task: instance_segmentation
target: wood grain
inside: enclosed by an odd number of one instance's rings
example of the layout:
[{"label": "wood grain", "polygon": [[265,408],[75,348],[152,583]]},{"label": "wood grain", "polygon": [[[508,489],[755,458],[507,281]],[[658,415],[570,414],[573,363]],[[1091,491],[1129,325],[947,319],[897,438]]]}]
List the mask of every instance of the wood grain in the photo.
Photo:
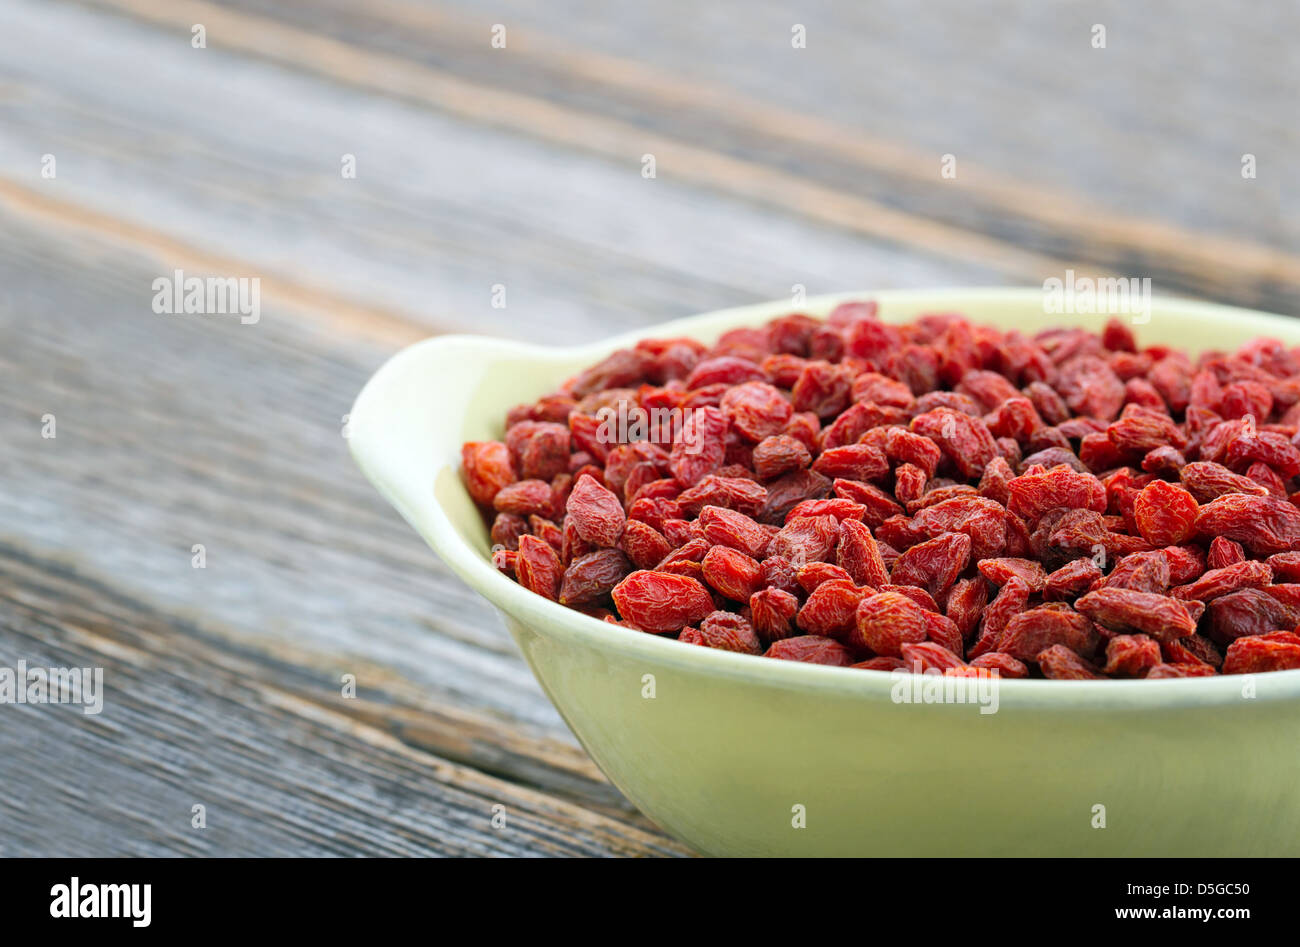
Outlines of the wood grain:
[{"label": "wood grain", "polygon": [[[1199,229],[1170,202],[1164,211],[1187,222],[1182,225],[1127,214],[1122,204],[1102,209],[1059,190],[989,171],[980,165],[981,151],[958,147],[959,134],[930,152],[893,146],[862,134],[856,122],[829,122],[818,99],[797,110],[598,51],[576,49],[516,27],[514,46],[493,51],[486,41],[488,22],[390,0],[377,0],[361,16],[341,5],[270,4],[264,0],[186,1],[162,9],[141,0],[101,0],[113,6],[178,28],[187,22],[213,23],[241,49],[338,80],[381,90],[464,116],[628,161],[641,147],[685,179],[752,200],[773,203],[822,221],[965,261],[988,260],[1006,277],[1042,279],[1067,265],[1147,276],[1169,289],[1273,308],[1294,308],[1300,276],[1300,232],[1285,211],[1278,174],[1247,182],[1240,175],[1240,157],[1247,150],[1267,163],[1284,162],[1293,132],[1265,108],[1235,115],[1255,122],[1209,122],[1200,114],[1178,128],[1181,148],[1160,151],[1186,160],[1204,215],[1218,213],[1234,220],[1231,240]],[[1096,68],[1101,61],[1130,73],[1144,92],[1157,92],[1133,41],[1121,51],[1091,49],[1087,23],[1067,19],[1043,40],[1030,63],[1049,91],[1059,93],[1062,60]],[[1090,121],[1086,137],[1095,152],[1143,171],[1151,165],[1128,130]],[[1039,168],[1078,167],[1055,150],[1068,135],[1048,135],[1024,146]],[[682,34],[664,38],[663,46],[690,45],[694,15],[666,4],[655,24]],[[928,75],[913,61],[907,77],[925,82],[920,97],[928,110],[946,105],[944,70]],[[939,156],[963,155],[957,180],[939,179]],[[1224,155],[1228,142],[1206,139],[1234,126],[1240,151]],[[1118,6],[1110,28],[1123,38],[1131,26]],[[873,39],[871,54],[888,52],[887,40],[874,30],[859,33]],[[972,17],[1003,21],[1013,14],[1004,8]],[[845,88],[812,82],[807,87],[843,95]],[[1159,14],[1171,20],[1185,12],[1164,5]],[[1265,29],[1252,37],[1266,47],[1273,39]],[[839,34],[834,23],[822,23],[832,40]],[[1055,256],[1030,250],[1050,246]],[[738,16],[741,32],[752,29]],[[422,64],[433,58],[443,69]],[[671,122],[672,137],[660,133]]]},{"label": "wood grain", "polygon": [[[745,301],[862,287],[1038,283],[1068,267],[1152,277],[1156,289],[1293,312],[1300,301],[1300,206],[1283,181],[1295,148],[1296,77],[1277,68],[1300,21],[1289,6],[1233,17],[1209,2],[812,5],[797,12],[775,0],[630,5],[318,0],[0,0],[0,661],[104,666],[110,702],[97,718],[68,707],[0,707],[0,855],[687,855],[636,812],[586,758],[538,688],[491,608],[463,586],[364,482],[347,455],[343,419],[363,381],[398,348],[433,331],[478,331],[565,343]],[[264,294],[260,322],[154,314],[151,280],[178,267],[190,274],[258,277]],[[1240,178],[1240,154],[1257,154],[1259,179]],[[1108,25],[1107,50],[1087,45],[1095,22]],[[790,48],[791,23],[806,24],[808,49]],[[193,804],[208,806],[208,829],[190,828]],[[490,48],[494,23],[508,25],[507,49]],[[945,153],[958,156],[956,180],[937,174]],[[207,49],[189,45],[194,22],[207,27]],[[358,697],[341,696],[342,675],[357,675]],[[206,546],[206,569],[191,568],[193,544]],[[56,415],[58,437],[40,437],[44,415]],[[656,155],[657,177],[641,177],[644,153]],[[41,177],[43,155],[57,157],[57,177]],[[356,156],[357,178],[339,173],[343,155]],[[492,828],[495,805],[505,806],[507,828]]]},{"label": "wood grain", "polygon": [[[91,265],[7,219],[0,257],[7,345],[0,359],[4,436],[23,456],[8,468],[0,527],[0,662],[105,667],[110,698],[102,717],[86,717],[67,707],[2,708],[5,783],[25,786],[0,821],[6,854],[54,852],[76,840],[85,853],[329,854],[662,854],[682,851],[628,809],[563,730],[487,607],[460,587],[371,493],[349,463],[336,414],[310,409],[351,394],[320,387],[342,377],[358,384],[372,366],[359,347],[313,349],[272,311],[258,325],[158,316],[147,309],[148,273],[120,253],[83,245],[101,258]],[[192,802],[208,805],[213,832],[189,829]],[[491,829],[492,805],[505,805],[512,833]],[[191,542],[207,546],[207,568],[191,568]],[[341,698],[344,673],[357,675],[359,699]],[[55,414],[57,437],[43,441],[40,418]]]},{"label": "wood grain", "polygon": [[[204,252],[230,262],[230,272],[269,277],[340,298],[350,307],[385,308],[431,328],[457,327],[562,342],[745,301],[788,295],[797,282],[811,293],[857,286],[995,282],[996,270],[979,264],[959,265],[726,195],[711,193],[664,172],[652,182],[640,177],[640,145],[618,162],[431,111],[384,91],[339,84],[222,50],[217,22],[209,24],[211,48],[194,51],[183,33],[139,25],[93,9],[57,6],[6,24],[0,35],[0,63],[27,94],[1,103],[0,160],[29,201],[54,198],[125,222],[124,235],[139,231],[192,248],[201,233]],[[52,183],[37,176],[41,153],[60,155],[60,177]],[[357,179],[340,178],[340,155],[357,155]],[[507,287],[507,309],[492,308],[492,287]],[[385,67],[363,58],[357,71],[382,76]],[[168,150],[184,152],[184,171],[177,170]],[[70,68],[48,72],[47,63],[68,59]],[[408,81],[417,91],[425,75],[417,71]],[[165,136],[140,133],[145,128],[167,129]]]},{"label": "wood grain", "polygon": [[[0,610],[4,648],[25,655],[31,665],[104,667],[107,703],[102,716],[82,716],[75,707],[26,707],[12,711],[21,719],[0,731],[0,751],[26,791],[0,800],[0,817],[15,827],[0,839],[0,856],[48,850],[52,828],[67,822],[96,829],[80,842],[81,850],[104,854],[308,855],[559,854],[634,855],[681,853],[681,848],[623,815],[565,801],[565,789],[592,782],[590,767],[523,740],[497,747],[495,763],[510,779],[487,775],[484,754],[470,750],[471,729],[460,736],[461,748],[476,768],[448,761],[391,732],[393,720],[370,700],[353,705],[298,665],[235,653],[173,616],[160,613],[50,564],[2,547],[0,568],[6,579]],[[557,757],[569,785],[548,778],[542,768]],[[195,803],[206,807],[206,828],[190,825]],[[537,775],[545,791],[528,787],[527,775]],[[515,757],[528,761],[522,771],[508,764]],[[426,736],[438,728],[436,720],[421,727]],[[493,827],[493,815],[504,816],[504,825]]]}]

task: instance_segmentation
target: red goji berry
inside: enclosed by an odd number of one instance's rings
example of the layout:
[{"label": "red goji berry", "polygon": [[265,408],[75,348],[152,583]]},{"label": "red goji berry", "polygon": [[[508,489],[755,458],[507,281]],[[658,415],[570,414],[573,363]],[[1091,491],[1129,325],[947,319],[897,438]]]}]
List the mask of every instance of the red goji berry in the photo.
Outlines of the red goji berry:
[{"label": "red goji berry", "polygon": [[676,633],[686,626],[697,623],[714,611],[714,603],[704,586],[694,578],[644,570],[631,573],[612,589],[611,593],[620,616],[642,630],[659,634]]},{"label": "red goji berry", "polygon": [[875,303],[845,303],[824,323],[800,312],[725,332],[712,347],[684,338],[646,340],[615,352],[532,404],[509,409],[502,441],[473,441],[462,446],[461,476],[490,529],[493,567],[534,592],[611,623],[739,652],[841,665],[874,651],[858,668],[1026,677],[1030,663],[1046,678],[1171,677],[1293,668],[1300,590],[1300,356],[1278,341],[1260,340],[1198,360],[1163,346],[1140,347],[1130,327],[1112,319],[1098,335],[1079,328],[1003,333],[951,314],[925,315],[906,325],[880,322]]},{"label": "red goji berry", "polygon": [[906,643],[918,643],[927,639],[927,628],[924,610],[908,597],[896,592],[881,592],[864,599],[857,605],[854,630],[850,633],[850,644],[886,656],[901,657],[901,646]]},{"label": "red goji berry", "polygon": [[766,657],[810,663],[848,667],[852,662],[852,655],[846,647],[833,639],[809,635],[781,639],[772,643],[765,653]]}]

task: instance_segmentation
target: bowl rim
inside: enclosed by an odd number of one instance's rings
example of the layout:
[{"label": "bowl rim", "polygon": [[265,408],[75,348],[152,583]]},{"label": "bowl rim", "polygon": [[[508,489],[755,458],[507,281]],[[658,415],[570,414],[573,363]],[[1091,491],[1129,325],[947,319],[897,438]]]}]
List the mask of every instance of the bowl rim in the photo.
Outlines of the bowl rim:
[{"label": "bowl rim", "polygon": [[[889,699],[898,677],[892,673],[774,659],[702,647],[604,622],[533,593],[496,570],[463,536],[436,498],[426,515],[393,488],[371,449],[383,435],[361,436],[355,432],[348,440],[351,452],[365,475],[462,580],[500,610],[537,631],[580,646],[612,651],[685,672],[724,677],[784,690],[811,690],[870,699]],[[1024,302],[1027,296],[1042,297],[1042,289],[981,287],[932,290],[885,290],[845,292],[809,297],[799,306],[786,299],[717,310],[648,326],[578,346],[550,346],[490,336],[463,334],[435,336],[410,345],[390,357],[371,377],[356,398],[350,416],[354,432],[383,431],[380,392],[400,374],[433,357],[479,358],[524,357],[537,361],[561,363],[586,358],[594,360],[646,337],[693,334],[708,339],[711,331],[758,323],[776,313],[825,310],[843,301],[875,299],[881,302],[882,315],[888,303],[958,307],[963,300]],[[1206,707],[1245,703],[1243,681],[1254,680],[1253,703],[1300,699],[1300,671],[1294,670],[1196,678],[1075,680],[998,679],[999,704],[1048,709],[1081,708],[1121,711],[1154,708]],[[1197,319],[1229,319],[1250,323],[1263,332],[1278,321],[1289,326],[1291,317],[1169,296],[1153,296],[1150,307]],[[459,458],[461,443],[442,445]]]}]

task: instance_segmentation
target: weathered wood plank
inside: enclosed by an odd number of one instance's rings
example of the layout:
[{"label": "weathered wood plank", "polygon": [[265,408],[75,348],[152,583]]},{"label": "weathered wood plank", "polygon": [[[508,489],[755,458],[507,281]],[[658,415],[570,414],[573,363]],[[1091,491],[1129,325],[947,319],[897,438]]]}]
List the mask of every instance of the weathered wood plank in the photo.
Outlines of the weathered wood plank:
[{"label": "weathered wood plank", "polygon": [[[32,705],[5,708],[0,734],[4,792],[0,793],[0,856],[75,854],[334,855],[665,855],[685,851],[652,829],[454,763],[413,747],[358,715],[339,694],[301,694],[303,670],[230,654],[170,615],[162,615],[8,547],[0,547],[0,661],[10,667],[20,656],[31,666],[104,667],[105,703],[101,715],[84,715],[74,706]],[[191,825],[195,804],[205,806],[206,828]]]},{"label": "weathered wood plank", "polygon": [[[111,708],[95,719],[61,707],[0,708],[0,854],[680,854],[600,777],[544,699],[490,608],[463,587],[374,494],[347,459],[341,421],[362,381],[393,349],[430,331],[465,328],[564,342],[745,300],[857,286],[1038,281],[1072,261],[1155,277],[1156,286],[1285,310],[1300,288],[1295,196],[1277,184],[1295,138],[1285,121],[1295,82],[1260,63],[1284,61],[1295,12],[1279,8],[1231,25],[1205,3],[1077,8],[892,4],[808,10],[809,49],[789,49],[790,10],[771,2],[617,8],[504,0],[489,11],[470,3],[87,0],[86,4],[0,0],[0,617],[0,659],[105,666]],[[199,275],[259,276],[264,290],[262,322],[154,315],[150,282],[177,266]],[[1259,156],[1260,180],[1240,180],[1240,151]],[[938,179],[937,155],[958,155],[958,180]],[[509,51],[488,47],[490,25],[509,23]],[[1111,47],[1089,50],[1088,27],[1106,22]],[[209,805],[209,830],[189,828],[193,803]],[[358,675],[359,699],[340,698],[341,674]],[[208,25],[208,49],[190,48],[191,23]],[[659,177],[641,178],[643,153],[657,155]],[[43,154],[57,155],[58,178],[40,177]],[[190,568],[192,544],[206,545],[207,568]],[[507,806],[508,830],[490,828],[495,804]],[[40,437],[43,415],[57,415],[58,438]],[[357,155],[357,179],[340,175],[340,157]],[[492,285],[507,286],[508,308],[491,307]]]},{"label": "weathered wood plank", "polygon": [[[222,272],[266,277],[269,292],[283,282],[342,299],[344,307],[398,313],[417,324],[568,341],[725,305],[788,294],[797,282],[812,292],[855,286],[994,282],[997,270],[978,263],[954,264],[935,253],[899,250],[891,239],[865,238],[834,223],[808,221],[800,208],[774,210],[741,198],[710,193],[665,171],[655,181],[641,178],[640,144],[614,161],[464,120],[351,83],[326,82],[232,52],[214,20],[208,50],[191,49],[187,25],[181,33],[78,7],[11,2],[0,8],[0,75],[23,94],[0,100],[0,166],[20,204],[154,252],[215,259]],[[59,156],[59,178],[40,179],[40,155]],[[340,156],[357,155],[357,179],[341,178]],[[506,286],[507,308],[492,308],[492,287]],[[384,69],[364,61],[359,71],[378,78]],[[418,88],[425,78],[418,70],[408,81]]]},{"label": "weathered wood plank", "polygon": [[[1193,56],[1197,24],[1217,15],[1202,7],[1187,16],[1162,4],[1155,17],[1108,7],[1105,17],[1116,41],[1104,51],[1091,48],[1088,17],[1052,10],[950,8],[928,33],[894,35],[917,12],[868,24],[856,8],[830,10],[808,27],[822,39],[808,50],[790,50],[788,12],[764,5],[737,8],[725,30],[701,29],[697,12],[659,4],[636,29],[620,29],[627,14],[570,16],[566,41],[552,38],[557,10],[545,9],[547,31],[526,5],[486,14],[380,0],[363,8],[225,0],[219,5],[191,0],[162,9],[138,0],[99,1],[174,27],[202,18],[240,49],[335,79],[391,92],[456,114],[623,159],[639,150],[654,152],[665,169],[719,191],[796,210],[814,219],[967,261],[988,260],[1006,278],[1038,281],[1069,262],[1150,277],[1163,288],[1269,308],[1294,308],[1300,283],[1300,239],[1280,183],[1291,136],[1277,86],[1252,67],[1254,42],[1275,43],[1268,24],[1253,24],[1232,51],[1242,62],[1223,83],[1195,87],[1197,109],[1166,110],[1170,72],[1151,69],[1151,58]],[[981,58],[976,54],[988,29],[1023,55]],[[489,47],[490,20],[506,19],[514,33],[505,51]],[[1251,149],[1273,171],[1243,181],[1240,156]],[[946,153],[960,156],[957,180],[941,179],[938,159]],[[1104,81],[1066,82],[1061,74],[1104,77]],[[862,61],[892,64],[894,70],[854,68]],[[1161,15],[1168,17],[1156,43],[1150,27]],[[1086,116],[1086,137],[1074,128]],[[900,140],[881,139],[881,127]]]},{"label": "weathered wood plank", "polygon": [[[245,635],[245,641],[279,639],[301,651],[316,648],[337,660],[364,660],[391,673],[425,667],[413,680],[425,686],[430,671],[443,675],[447,687],[473,691],[479,706],[561,730],[543,698],[531,687],[528,675],[490,608],[462,586],[384,505],[354,469],[341,433],[343,417],[361,383],[387,353],[350,341],[341,346],[302,334],[297,324],[270,310],[256,326],[242,326],[230,317],[167,317],[152,313],[147,264],[96,245],[55,242],[8,219],[0,240],[0,278],[9,302],[0,317],[6,343],[0,354],[0,423],[4,426],[6,490],[0,502],[0,535],[40,552],[67,557],[88,578]],[[48,412],[57,418],[57,438],[42,439],[40,418]],[[207,568],[191,569],[192,544],[207,546]]]},{"label": "weathered wood plank", "polygon": [[[357,386],[385,353],[352,340],[332,344],[273,309],[249,327],[227,317],[170,318],[150,312],[146,263],[101,245],[58,239],[5,218],[0,240],[0,435],[6,443],[0,513],[0,661],[105,666],[114,697],[102,717],[84,717],[66,708],[0,708],[0,797],[0,833],[17,852],[174,853],[668,853],[680,851],[627,806],[580,751],[538,689],[489,607],[458,583],[367,487],[348,458],[339,423]],[[207,800],[224,815],[225,833],[193,834],[188,826],[189,805]],[[487,824],[496,801],[519,813],[516,835],[499,837]],[[357,675],[359,700],[340,698],[343,673]],[[191,545],[206,545],[207,568],[191,568]],[[45,414],[56,416],[56,438],[39,436]]]},{"label": "weathered wood plank", "polygon": [[[455,46],[481,52],[488,22],[508,22],[514,56],[478,55],[481,76],[522,68],[555,76],[533,86],[548,96],[576,88],[591,98],[616,94],[645,97],[647,119],[687,124],[678,109],[704,108],[775,136],[809,141],[890,177],[934,183],[939,155],[950,152],[963,156],[960,195],[984,192],[1007,212],[1092,231],[1112,221],[1079,220],[1077,210],[1106,206],[1118,227],[1171,223],[1189,233],[1220,234],[1251,244],[1296,249],[1295,195],[1282,193],[1298,79],[1273,67],[1288,57],[1286,38],[1300,22],[1295,6],[1273,6],[1248,19],[1211,0],[1027,5],[1004,0],[974,6],[946,0],[918,6],[905,0],[796,9],[774,0],[724,0],[705,9],[679,0],[614,11],[573,0],[542,6],[510,0],[486,10],[465,0],[425,4],[378,0],[346,21],[353,34],[395,47],[450,37],[435,48],[442,64]],[[344,19],[340,0],[274,4],[275,16],[296,19],[310,7],[319,31]],[[1257,146],[1276,171],[1242,188],[1239,155]],[[790,33],[796,20],[807,28],[806,57],[791,49]],[[220,0],[225,5],[270,11],[268,0]],[[1093,24],[1106,26],[1107,49],[1091,47]]]}]

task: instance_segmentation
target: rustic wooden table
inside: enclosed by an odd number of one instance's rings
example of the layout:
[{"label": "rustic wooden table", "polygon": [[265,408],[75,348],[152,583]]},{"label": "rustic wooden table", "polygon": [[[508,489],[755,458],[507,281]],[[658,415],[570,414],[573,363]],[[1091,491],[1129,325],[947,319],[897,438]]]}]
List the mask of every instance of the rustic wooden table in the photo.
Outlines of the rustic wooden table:
[{"label": "rustic wooden table", "polygon": [[[1038,283],[1072,266],[1151,278],[1155,289],[1293,313],[1300,302],[1300,207],[1294,180],[1298,8],[1181,2],[788,4],[769,0],[635,4],[368,0],[0,0],[0,613],[0,664],[104,667],[107,705],[97,717],[63,705],[0,706],[0,854],[676,855],[688,852],[635,812],[584,755],[540,692],[491,608],[461,585],[363,481],[347,454],[342,420],[365,378],[401,345],[453,328],[566,342],[754,299],[863,287]],[[261,320],[155,314],[152,282],[174,273],[261,279]],[[356,699],[340,695],[346,674],[357,677]]]}]

